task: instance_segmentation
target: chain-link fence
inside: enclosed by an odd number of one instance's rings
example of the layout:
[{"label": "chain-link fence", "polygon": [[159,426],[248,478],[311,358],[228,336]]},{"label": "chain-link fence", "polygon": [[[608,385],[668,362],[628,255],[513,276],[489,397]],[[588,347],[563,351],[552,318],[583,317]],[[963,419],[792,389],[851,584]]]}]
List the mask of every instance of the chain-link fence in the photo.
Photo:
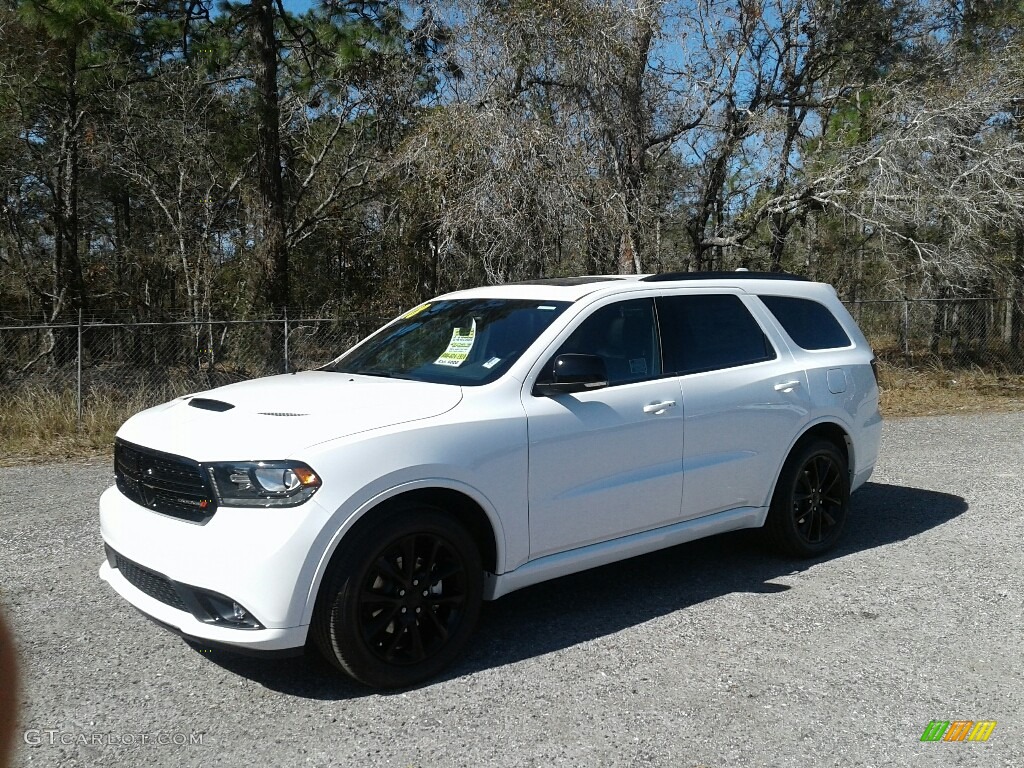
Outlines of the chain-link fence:
[{"label": "chain-link fence", "polygon": [[0,325],[0,397],[26,391],[66,392],[73,394],[78,419],[92,401],[130,395],[134,403],[154,404],[188,393],[259,376],[313,368],[329,361],[382,324],[382,318],[364,317],[291,319],[286,315],[276,319],[142,322],[112,322],[80,319],[78,323],[50,325]]},{"label": "chain-link fence", "polygon": [[911,366],[925,363],[951,368],[975,367],[996,372],[1024,373],[1024,307],[1015,309],[1013,300],[1006,298],[958,298],[953,299],[897,300],[877,300],[849,302],[847,306],[876,351],[891,365]]},{"label": "chain-link fence", "polygon": [[[114,322],[84,319],[76,323],[55,325],[0,322],[0,402],[20,393],[58,393],[72,401],[79,420],[92,403],[117,401],[133,408],[165,401],[176,396],[258,376],[311,368],[324,364],[383,323],[380,317],[309,318],[291,319],[286,315],[274,319],[149,322]],[[1012,301],[1002,297],[940,300],[876,300],[851,302],[847,305],[876,350],[890,366],[937,365],[950,368],[972,367],[1001,372],[1024,373],[1024,351],[1019,317],[1015,319]]]}]

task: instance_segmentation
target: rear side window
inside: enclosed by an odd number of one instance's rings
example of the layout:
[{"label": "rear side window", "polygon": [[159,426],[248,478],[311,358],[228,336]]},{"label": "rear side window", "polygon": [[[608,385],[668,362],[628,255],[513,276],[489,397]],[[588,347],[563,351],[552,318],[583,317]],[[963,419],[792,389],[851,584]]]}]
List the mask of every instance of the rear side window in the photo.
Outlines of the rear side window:
[{"label": "rear side window", "polygon": [[686,374],[733,367],[773,359],[777,356],[757,322],[735,294],[658,297],[656,301],[662,335],[662,346],[666,373]]},{"label": "rear side window", "polygon": [[816,301],[800,298],[776,296],[759,296],[761,300],[772,313],[796,344],[806,350],[818,350],[848,347],[852,342],[838,321],[827,307]]}]

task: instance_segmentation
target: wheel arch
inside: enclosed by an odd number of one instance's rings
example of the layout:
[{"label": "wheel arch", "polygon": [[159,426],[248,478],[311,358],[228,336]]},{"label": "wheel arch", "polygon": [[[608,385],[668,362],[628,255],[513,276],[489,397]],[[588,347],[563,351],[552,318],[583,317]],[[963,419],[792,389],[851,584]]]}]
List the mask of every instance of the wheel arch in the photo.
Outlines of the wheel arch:
[{"label": "wheel arch", "polygon": [[777,468],[767,497],[764,503],[765,510],[770,505],[784,467],[795,451],[808,442],[818,439],[824,439],[835,445],[842,453],[846,459],[848,472],[851,482],[854,476],[855,460],[853,443],[849,431],[838,421],[823,419],[806,426],[803,432],[795,438],[783,456]]},{"label": "wheel arch", "polygon": [[498,569],[498,550],[497,537],[490,518],[479,503],[465,492],[447,487],[433,486],[406,490],[379,503],[360,518],[359,523],[370,519],[375,511],[383,512],[389,509],[403,508],[408,506],[425,505],[437,507],[455,519],[468,531],[480,554],[482,566],[486,572],[496,573]]},{"label": "wheel arch", "polygon": [[787,454],[787,458],[800,446],[814,439],[823,439],[834,444],[843,454],[846,459],[848,471],[852,481],[855,465],[855,461],[853,443],[849,431],[837,422],[833,421],[821,421],[808,427],[794,442]]},{"label": "wheel arch", "polygon": [[440,508],[464,526],[477,546],[484,572],[498,573],[504,561],[505,551],[504,532],[496,512],[485,498],[480,497],[472,488],[444,483],[437,479],[404,484],[376,496],[362,505],[352,514],[347,517],[335,533],[321,557],[307,594],[303,623],[308,624],[311,620],[326,574],[345,539],[389,511],[419,504]]}]

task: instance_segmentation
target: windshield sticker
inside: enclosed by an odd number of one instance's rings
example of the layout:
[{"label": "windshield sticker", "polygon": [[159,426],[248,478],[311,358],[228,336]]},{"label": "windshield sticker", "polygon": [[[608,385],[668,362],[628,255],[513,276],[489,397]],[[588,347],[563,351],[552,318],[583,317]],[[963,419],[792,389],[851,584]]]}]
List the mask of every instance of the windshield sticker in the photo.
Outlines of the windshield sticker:
[{"label": "windshield sticker", "polygon": [[645,358],[629,359],[630,373],[633,375],[647,375],[648,371],[647,362]]},{"label": "windshield sticker", "polygon": [[433,364],[454,367],[461,366],[467,359],[472,349],[475,340],[476,324],[474,317],[471,327],[465,331],[461,328],[453,329],[452,336],[447,348],[434,362]]},{"label": "windshield sticker", "polygon": [[484,368],[489,369],[493,367],[500,362],[501,358],[497,357],[493,357],[489,359],[489,360],[482,364]]},{"label": "windshield sticker", "polygon": [[539,310],[554,310],[557,308],[554,306],[544,305],[540,305],[536,308]]},{"label": "windshield sticker", "polygon": [[424,303],[410,310],[403,315],[402,314],[402,319],[410,319],[421,313],[430,307],[430,303]]}]

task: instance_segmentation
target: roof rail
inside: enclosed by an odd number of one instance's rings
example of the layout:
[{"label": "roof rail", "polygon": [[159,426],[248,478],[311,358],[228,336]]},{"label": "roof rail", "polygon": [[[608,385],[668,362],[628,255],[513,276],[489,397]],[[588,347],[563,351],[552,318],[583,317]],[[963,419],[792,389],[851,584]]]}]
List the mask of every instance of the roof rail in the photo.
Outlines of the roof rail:
[{"label": "roof rail", "polygon": [[781,272],[760,272],[741,270],[743,271],[716,271],[694,272],[679,272],[655,274],[641,278],[641,281],[648,282],[699,280],[774,280],[809,281],[808,277]]}]

